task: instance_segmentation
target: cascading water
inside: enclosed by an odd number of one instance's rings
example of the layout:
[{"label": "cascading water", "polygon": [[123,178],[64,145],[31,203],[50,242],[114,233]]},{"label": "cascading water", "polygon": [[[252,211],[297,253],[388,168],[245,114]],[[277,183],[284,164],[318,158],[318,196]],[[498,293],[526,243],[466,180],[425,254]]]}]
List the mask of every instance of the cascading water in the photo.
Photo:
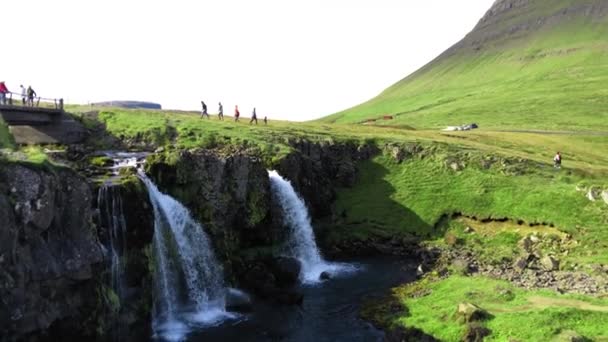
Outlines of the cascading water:
[{"label": "cascading water", "polygon": [[126,250],[126,225],[123,213],[122,202],[120,196],[112,185],[105,184],[99,189],[98,196],[98,206],[100,214],[103,215],[102,221],[107,228],[109,257],[111,264],[111,285],[113,290],[121,301],[125,298],[124,274],[125,270],[122,258]]},{"label": "cascading water", "polygon": [[[126,289],[124,256],[126,252],[126,224],[123,213],[122,201],[120,195],[115,187],[110,184],[105,184],[99,189],[98,196],[98,208],[101,216],[101,223],[107,230],[107,245],[106,249],[110,263],[110,286],[118,298],[121,304],[125,302],[126,294]],[[116,342],[120,337],[124,327],[119,318],[113,315],[111,320],[113,338]]]},{"label": "cascading water", "polygon": [[290,182],[284,179],[275,171],[268,171],[272,190],[279,202],[283,211],[285,221],[289,228],[288,240],[286,241],[287,252],[290,256],[299,260],[301,264],[301,272],[300,277],[303,283],[315,283],[319,282],[321,273],[327,272],[333,275],[344,272],[352,272],[356,267],[347,264],[326,262],[322,257],[316,245],[314,234],[308,212],[304,202],[298,195],[292,186]]},{"label": "cascading water", "polygon": [[156,295],[153,326],[156,337],[169,340],[181,340],[191,327],[198,327],[212,325],[234,316],[226,312],[225,307],[227,289],[223,285],[223,271],[214,254],[209,241],[201,225],[192,218],[187,208],[171,197],[159,191],[156,186],[143,172],[139,172],[140,177],[146,186],[154,209],[154,245],[156,261],[156,273],[155,277]]}]

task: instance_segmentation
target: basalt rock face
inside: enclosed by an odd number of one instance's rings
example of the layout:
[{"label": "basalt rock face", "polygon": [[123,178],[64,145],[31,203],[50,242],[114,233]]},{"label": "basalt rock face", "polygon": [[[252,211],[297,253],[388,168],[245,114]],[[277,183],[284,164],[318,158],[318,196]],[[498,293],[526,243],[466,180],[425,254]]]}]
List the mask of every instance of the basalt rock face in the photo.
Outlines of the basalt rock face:
[{"label": "basalt rock face", "polygon": [[79,316],[95,293],[95,270],[103,260],[102,249],[92,222],[91,191],[85,180],[72,171],[64,168],[43,169],[33,166],[10,163],[0,164],[0,340],[16,340],[37,332],[44,331],[60,320]]},{"label": "basalt rock face", "polygon": [[319,218],[331,215],[331,203],[335,200],[335,187],[353,187],[357,175],[356,162],[369,159],[379,151],[372,145],[362,145],[351,143],[336,144],[332,143],[315,143],[305,140],[299,140],[290,142],[295,151],[282,160],[278,168],[279,173],[291,182],[294,187],[303,198],[307,204],[311,217]]},{"label": "basalt rock face", "polygon": [[234,262],[239,261],[234,257],[243,249],[261,246],[270,246],[282,240],[280,231],[272,221],[270,210],[270,185],[267,171],[261,160],[244,152],[239,152],[223,155],[215,151],[200,150],[196,151],[180,151],[160,153],[150,156],[147,163],[147,172],[163,192],[170,194],[186,206],[203,225],[214,245],[216,254],[224,263],[226,273],[231,274]]},{"label": "basalt rock face", "polygon": [[[118,335],[121,340],[136,341],[141,340],[146,342],[151,334],[151,311],[153,303],[153,273],[154,263],[152,242],[154,230],[154,214],[147,190],[141,180],[134,175],[123,177],[119,183],[110,185],[106,191],[115,193],[111,200],[118,201],[113,206],[119,213],[107,213],[108,206],[100,205],[99,200],[95,203],[96,209],[95,221],[98,227],[100,241],[108,251],[111,247],[110,232],[113,223],[108,221],[115,219],[123,220],[125,229],[123,246],[124,250],[120,256],[121,260],[123,279],[120,280],[125,289],[121,299],[119,294],[107,286],[112,283],[110,269],[112,260],[108,257],[97,278],[104,286],[106,293],[111,291],[116,303],[99,303],[96,309],[102,308],[105,312],[99,313],[97,322],[95,322],[97,337],[104,339]],[[120,214],[120,217],[112,218],[113,214]]]},{"label": "basalt rock face", "polygon": [[[165,151],[148,157],[145,169],[161,190],[176,198],[187,207],[202,224],[212,240],[216,254],[223,263],[226,276],[230,282],[255,288],[275,288],[289,287],[289,282],[280,281],[282,275],[270,260],[280,254],[287,230],[284,226],[280,205],[274,203],[266,166],[256,154],[245,150],[228,152],[205,150]],[[307,204],[311,217],[318,218],[331,215],[331,204],[335,197],[335,187],[353,186],[356,176],[356,161],[370,158],[377,150],[369,145],[314,143],[306,141],[291,142],[294,151],[283,159],[276,167],[279,173],[291,182]],[[260,285],[261,274],[273,281],[265,281]],[[262,291],[265,296],[270,291]]]}]

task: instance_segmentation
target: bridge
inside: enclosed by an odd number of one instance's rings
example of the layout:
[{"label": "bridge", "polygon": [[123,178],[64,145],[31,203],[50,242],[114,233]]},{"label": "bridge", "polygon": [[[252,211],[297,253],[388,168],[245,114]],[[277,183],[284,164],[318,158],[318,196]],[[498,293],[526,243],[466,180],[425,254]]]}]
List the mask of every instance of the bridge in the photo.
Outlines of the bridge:
[{"label": "bridge", "polygon": [[4,101],[0,102],[0,117],[7,125],[17,144],[70,144],[82,141],[86,136],[86,130],[81,124],[64,111],[64,103],[63,99],[51,99],[39,97],[35,97],[30,100],[22,98],[21,94],[7,92]]}]

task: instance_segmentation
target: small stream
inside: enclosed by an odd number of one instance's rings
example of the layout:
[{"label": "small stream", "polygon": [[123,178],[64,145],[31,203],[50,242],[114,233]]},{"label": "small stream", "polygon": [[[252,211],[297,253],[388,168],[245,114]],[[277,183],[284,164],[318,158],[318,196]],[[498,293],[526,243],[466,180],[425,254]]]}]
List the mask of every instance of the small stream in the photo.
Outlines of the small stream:
[{"label": "small stream", "polygon": [[368,323],[358,318],[361,302],[370,296],[381,295],[394,286],[415,280],[415,267],[395,258],[373,258],[348,261],[359,268],[358,272],[352,273],[314,285],[303,285],[304,299],[302,306],[287,306],[275,305],[264,302],[254,302],[253,312],[245,315],[239,320],[226,322],[222,325],[191,333],[186,340],[192,342],[215,341],[292,341],[297,342],[382,341],[385,334]]}]

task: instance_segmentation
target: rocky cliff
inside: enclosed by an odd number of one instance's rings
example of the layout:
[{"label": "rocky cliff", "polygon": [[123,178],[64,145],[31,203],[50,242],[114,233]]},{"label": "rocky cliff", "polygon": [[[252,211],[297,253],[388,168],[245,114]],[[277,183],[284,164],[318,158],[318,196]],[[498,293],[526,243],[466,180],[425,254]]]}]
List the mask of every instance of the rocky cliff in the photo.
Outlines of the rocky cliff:
[{"label": "rocky cliff", "polygon": [[64,168],[43,169],[32,165],[6,163],[0,166],[0,303],[0,337],[10,340],[25,336],[33,332],[48,329],[55,322],[78,314],[94,296],[95,290],[94,270],[103,260],[102,249],[92,222],[91,191],[85,180],[72,171]]},{"label": "rocky cliff", "polygon": [[[84,178],[68,168],[4,162],[0,168],[0,309],[0,341],[30,338],[46,340],[62,337],[107,339],[118,332],[123,339],[136,340],[142,336],[150,336],[150,313],[152,304],[154,267],[151,246],[154,222],[152,208],[145,188],[135,175],[123,175],[122,180],[105,187],[106,193],[121,200],[119,206],[126,226],[125,251],[120,263],[125,265],[126,297],[120,298],[110,285],[110,260],[109,256],[111,220],[107,208],[98,203],[99,185],[91,187]],[[147,171],[161,189],[181,201],[204,226],[222,263],[229,283],[250,290],[259,295],[283,303],[297,303],[303,299],[293,287],[299,271],[299,264],[293,260],[279,257],[287,229],[283,225],[282,213],[271,192],[267,168],[258,152],[235,149],[228,151],[202,150],[170,150],[153,154],[147,160]],[[321,143],[300,140],[289,142],[294,150],[274,167],[285,177],[291,180],[304,199],[314,219],[330,215],[336,187],[351,186],[356,178],[356,162],[371,157],[377,150],[369,145]]]}]

